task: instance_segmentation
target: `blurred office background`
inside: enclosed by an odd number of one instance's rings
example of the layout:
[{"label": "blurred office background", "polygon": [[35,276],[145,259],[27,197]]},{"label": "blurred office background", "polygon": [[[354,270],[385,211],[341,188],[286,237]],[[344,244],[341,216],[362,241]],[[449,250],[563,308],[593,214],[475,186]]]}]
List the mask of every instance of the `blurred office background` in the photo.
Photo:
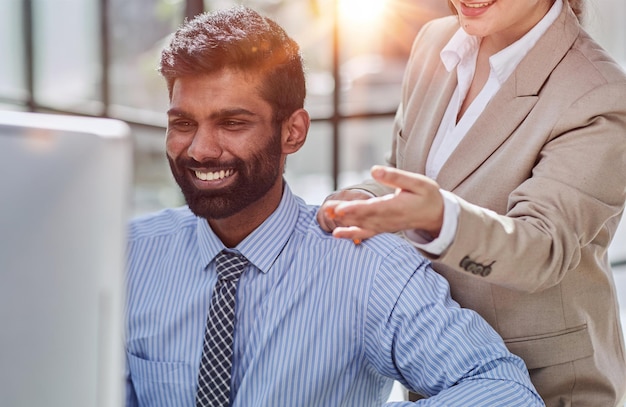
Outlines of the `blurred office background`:
[{"label": "blurred office background", "polygon": [[[237,4],[245,4],[275,18],[301,45],[307,68],[308,94],[306,105],[314,121],[305,147],[288,160],[286,177],[294,191],[311,203],[320,203],[332,190],[365,178],[372,164],[381,163],[389,148],[393,114],[399,99],[400,82],[413,37],[426,21],[450,13],[445,0],[53,0],[0,0],[0,109],[111,117],[127,121],[132,126],[135,148],[134,184],[132,215],[183,203],[164,157],[164,133],[167,96],[165,85],[156,70],[159,53],[169,35],[188,16]],[[626,68],[626,4],[625,0],[587,0],[586,29]],[[626,220],[610,250],[622,301],[626,306]]]},{"label": "blurred office background", "polygon": [[186,16],[243,3],[274,18],[301,44],[307,68],[308,94],[306,105],[314,121],[305,149],[289,159],[286,177],[295,191],[311,203],[320,203],[327,194],[336,188],[362,178],[372,164],[381,162],[389,144],[393,113],[399,99],[399,85],[412,39],[425,21],[449,12],[444,0],[248,0],[0,0],[0,83],[0,108],[112,117],[124,120],[132,126],[135,143],[135,185],[133,211],[139,213],[182,203],[181,197],[172,179],[163,153],[167,103],[166,85],[156,70],[160,51],[170,34]]},{"label": "blurred office background", "polygon": [[[301,44],[307,68],[308,92],[307,107],[314,121],[305,149],[289,159],[286,177],[295,191],[312,203],[320,203],[330,191],[365,177],[372,164],[381,163],[390,145],[391,124],[399,96],[400,82],[413,37],[427,20],[450,13],[445,0],[56,0],[0,0],[0,109],[24,110],[110,117],[124,120],[132,126],[135,140],[135,184],[133,212],[139,213],[183,202],[171,177],[163,154],[167,98],[164,82],[156,70],[159,53],[171,32],[188,16],[237,4],[246,4],[274,18]],[[626,3],[622,0],[589,0],[586,23],[588,28],[616,59],[626,64]]]}]

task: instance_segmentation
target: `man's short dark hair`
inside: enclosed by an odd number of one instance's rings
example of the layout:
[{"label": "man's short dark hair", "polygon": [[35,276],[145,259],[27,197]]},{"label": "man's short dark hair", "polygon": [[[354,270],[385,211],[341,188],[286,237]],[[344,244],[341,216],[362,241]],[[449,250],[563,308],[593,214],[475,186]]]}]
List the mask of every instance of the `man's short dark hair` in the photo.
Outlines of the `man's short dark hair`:
[{"label": "man's short dark hair", "polygon": [[296,110],[303,107],[306,93],[303,63],[298,44],[275,22],[242,5],[230,9],[201,14],[181,26],[174,34],[168,46],[162,51],[159,70],[166,80],[170,96],[176,79],[185,76],[196,76],[215,72],[225,68],[261,73],[266,75],[260,90],[261,95],[273,108],[275,121],[280,123]]}]

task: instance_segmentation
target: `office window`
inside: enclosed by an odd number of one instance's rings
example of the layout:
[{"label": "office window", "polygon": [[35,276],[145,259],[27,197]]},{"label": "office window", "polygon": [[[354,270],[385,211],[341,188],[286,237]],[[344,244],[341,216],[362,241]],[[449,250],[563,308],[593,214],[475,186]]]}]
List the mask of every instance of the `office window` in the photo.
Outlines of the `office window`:
[{"label": "office window", "polygon": [[110,27],[110,62],[108,67],[110,84],[110,114],[134,120],[164,126],[168,100],[164,82],[157,72],[157,66],[160,52],[167,40],[169,34],[177,28],[183,20],[184,2],[178,1],[132,0],[108,0],[108,23]]},{"label": "office window", "polygon": [[8,103],[13,100],[27,100],[25,70],[25,66],[24,62],[25,56],[22,21],[23,17],[21,3],[19,0],[0,0],[0,40],[0,55],[3,55],[3,60],[0,64],[0,102],[5,101]]},{"label": "office window", "polygon": [[[0,102],[5,108],[107,116],[125,120],[133,126],[136,143],[136,207],[139,212],[181,202],[163,155],[165,112],[168,101],[164,83],[156,70],[159,54],[170,33],[183,21],[187,4],[202,4],[207,11],[239,4],[248,5],[274,18],[300,43],[306,63],[308,87],[306,106],[314,121],[305,150],[290,159],[286,175],[300,193],[316,204],[337,186],[344,186],[367,176],[370,165],[383,162],[388,152],[393,113],[399,100],[400,82],[413,37],[426,21],[449,13],[446,1],[441,0],[232,0],[35,0],[0,0],[0,55],[4,56],[0,69]],[[618,61],[626,65],[626,29],[622,22],[626,16],[626,3],[622,0],[588,0],[585,25]]]},{"label": "office window", "polygon": [[326,196],[333,190],[333,184],[330,172],[331,163],[332,139],[332,130],[329,123],[322,121],[312,123],[306,142],[301,150],[287,158],[285,174],[285,178],[289,184],[292,191],[310,203],[321,203]]},{"label": "office window", "polygon": [[33,47],[34,67],[33,73],[34,97],[38,103],[64,110],[69,110],[87,114],[99,114],[102,108],[101,103],[100,86],[103,68],[99,62],[100,48],[97,0],[34,0],[32,4]]}]

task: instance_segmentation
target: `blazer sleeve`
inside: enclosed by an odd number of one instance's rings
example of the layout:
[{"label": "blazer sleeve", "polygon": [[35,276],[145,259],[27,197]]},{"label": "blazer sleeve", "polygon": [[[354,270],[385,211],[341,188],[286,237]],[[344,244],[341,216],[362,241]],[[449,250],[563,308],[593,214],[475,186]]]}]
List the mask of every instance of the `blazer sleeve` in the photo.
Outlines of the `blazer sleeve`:
[{"label": "blazer sleeve", "polygon": [[457,196],[461,210],[455,240],[446,252],[435,260],[466,274],[473,274],[490,282],[513,289],[530,292],[539,291],[559,283],[568,271],[577,268],[583,260],[601,262],[622,214],[626,195],[626,82],[608,83],[596,87],[571,103],[560,115],[547,141],[538,153],[530,176],[508,195],[507,211],[504,215],[471,203]]}]

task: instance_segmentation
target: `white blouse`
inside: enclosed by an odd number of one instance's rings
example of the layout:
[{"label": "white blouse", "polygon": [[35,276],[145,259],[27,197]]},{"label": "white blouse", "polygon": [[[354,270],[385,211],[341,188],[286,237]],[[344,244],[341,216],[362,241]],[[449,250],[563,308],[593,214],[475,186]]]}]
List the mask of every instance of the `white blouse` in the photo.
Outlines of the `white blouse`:
[{"label": "white blouse", "polygon": [[[530,31],[517,41],[489,58],[490,70],[489,76],[483,88],[457,123],[457,118],[462,104],[467,94],[474,75],[480,42],[480,38],[468,35],[461,27],[440,53],[441,60],[448,72],[457,71],[457,86],[445,112],[427,159],[425,175],[436,180],[441,168],[483,111],[489,102],[523,59],[561,13],[564,0],[557,0],[548,12]],[[441,190],[444,201],[444,217],[442,229],[438,237],[433,239],[416,230],[408,230],[403,233],[412,241],[415,246],[434,255],[441,255],[450,245],[455,237],[460,208],[453,194]]]}]

